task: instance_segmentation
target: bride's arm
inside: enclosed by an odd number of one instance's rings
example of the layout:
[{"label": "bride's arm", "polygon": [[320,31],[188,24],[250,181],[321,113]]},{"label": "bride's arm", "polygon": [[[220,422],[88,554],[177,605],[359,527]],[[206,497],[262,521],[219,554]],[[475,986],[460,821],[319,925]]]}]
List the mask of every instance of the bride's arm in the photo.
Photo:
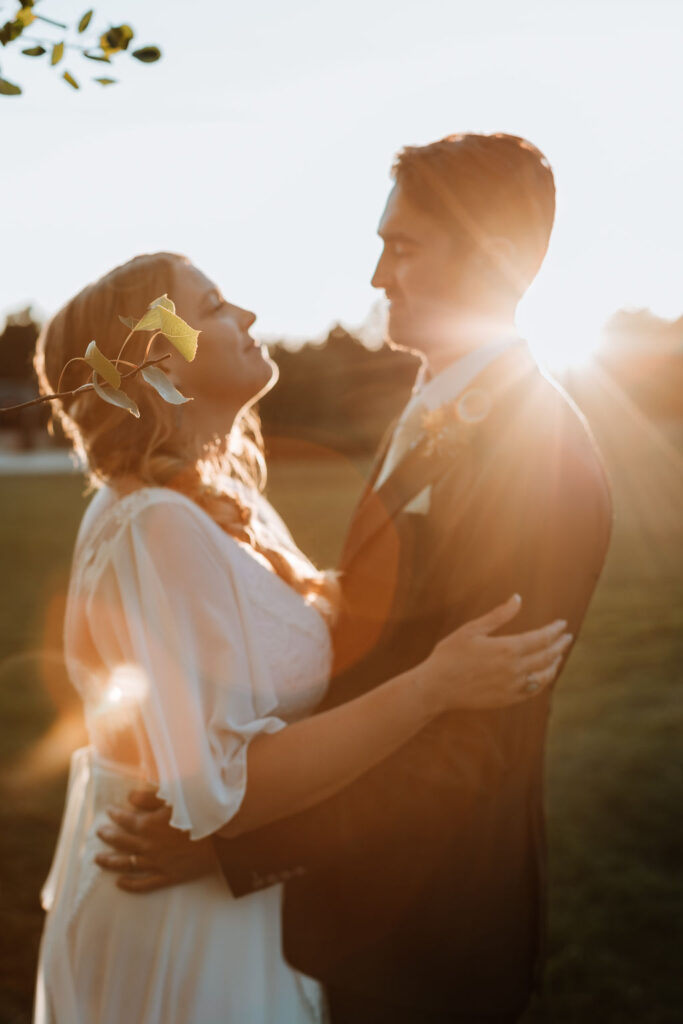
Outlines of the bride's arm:
[{"label": "bride's arm", "polygon": [[567,623],[559,621],[541,629],[514,636],[496,637],[489,636],[516,616],[522,602],[515,596],[489,613],[465,625],[440,642],[425,662],[348,703],[301,721],[275,733],[258,735],[250,744],[247,759],[247,788],[239,810],[216,834],[230,838],[300,812],[327,799],[392,754],[440,714],[455,709],[486,709],[506,706],[527,698],[523,684],[531,672],[541,687],[555,679],[561,654],[572,639],[562,632]]}]

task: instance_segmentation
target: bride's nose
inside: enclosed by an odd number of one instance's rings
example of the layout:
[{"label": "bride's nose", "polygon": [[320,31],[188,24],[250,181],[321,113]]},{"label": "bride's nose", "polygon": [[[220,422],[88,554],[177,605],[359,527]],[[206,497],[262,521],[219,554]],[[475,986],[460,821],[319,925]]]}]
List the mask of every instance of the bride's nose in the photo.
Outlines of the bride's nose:
[{"label": "bride's nose", "polygon": [[238,322],[241,329],[248,330],[253,325],[257,318],[256,314],[251,311],[244,309],[240,307],[236,307],[236,313]]}]

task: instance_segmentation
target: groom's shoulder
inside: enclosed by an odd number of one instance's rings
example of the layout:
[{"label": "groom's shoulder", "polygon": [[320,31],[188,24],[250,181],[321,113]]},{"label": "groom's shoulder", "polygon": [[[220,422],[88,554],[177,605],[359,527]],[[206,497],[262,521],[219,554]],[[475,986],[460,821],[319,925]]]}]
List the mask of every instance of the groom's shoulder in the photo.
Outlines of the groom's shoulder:
[{"label": "groom's shoulder", "polygon": [[520,402],[520,457],[534,463],[539,474],[548,475],[559,489],[579,489],[601,494],[607,506],[610,502],[608,476],[600,450],[586,415],[562,384],[545,370],[536,369]]}]

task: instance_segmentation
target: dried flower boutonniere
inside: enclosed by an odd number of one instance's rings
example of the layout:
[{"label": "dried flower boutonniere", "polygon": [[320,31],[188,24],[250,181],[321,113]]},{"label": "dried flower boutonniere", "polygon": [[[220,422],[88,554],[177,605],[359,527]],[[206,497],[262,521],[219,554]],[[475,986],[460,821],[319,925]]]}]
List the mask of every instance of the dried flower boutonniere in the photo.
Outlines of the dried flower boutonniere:
[{"label": "dried flower boutonniere", "polygon": [[469,446],[473,435],[473,429],[487,417],[492,407],[491,397],[487,391],[477,388],[472,388],[465,391],[459,398],[436,409],[426,411],[423,415],[421,425],[424,437],[425,455],[430,457]]}]

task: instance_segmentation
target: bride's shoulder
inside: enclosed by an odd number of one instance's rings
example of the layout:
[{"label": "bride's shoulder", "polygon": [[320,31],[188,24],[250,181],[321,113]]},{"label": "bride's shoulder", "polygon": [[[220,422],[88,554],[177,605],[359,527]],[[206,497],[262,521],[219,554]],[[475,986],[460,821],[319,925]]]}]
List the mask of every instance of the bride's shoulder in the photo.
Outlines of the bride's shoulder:
[{"label": "bride's shoulder", "polygon": [[170,546],[171,551],[180,543],[187,546],[195,535],[213,536],[216,526],[212,519],[192,500],[179,492],[160,486],[145,486],[127,490],[118,489],[106,484],[98,490],[87,509],[80,528],[76,545],[75,560],[93,563],[93,549],[98,551],[96,562],[100,565],[114,554],[131,537],[136,536],[146,546],[155,547],[162,543]]}]

